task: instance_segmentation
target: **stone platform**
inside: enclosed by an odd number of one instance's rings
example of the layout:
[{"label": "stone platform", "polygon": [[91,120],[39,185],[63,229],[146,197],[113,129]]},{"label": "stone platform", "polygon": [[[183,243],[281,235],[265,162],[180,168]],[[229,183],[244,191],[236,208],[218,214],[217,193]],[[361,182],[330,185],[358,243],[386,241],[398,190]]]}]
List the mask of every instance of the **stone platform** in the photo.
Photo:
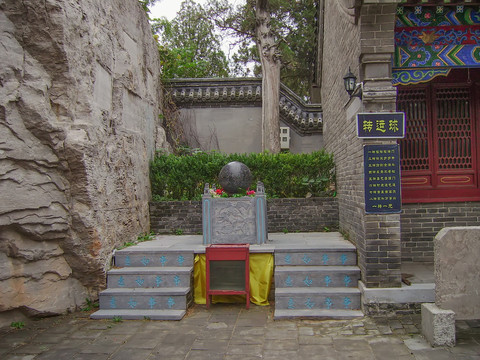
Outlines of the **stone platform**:
[{"label": "stone platform", "polygon": [[[348,318],[362,316],[358,283],[360,277],[355,246],[344,239],[340,233],[270,233],[267,242],[261,245],[250,244],[250,253],[273,253],[275,260],[274,280],[275,284],[275,318],[312,317]],[[194,255],[206,253],[202,235],[157,235],[154,240],[116,251],[114,255],[115,267],[107,273],[108,288],[100,294],[100,310],[91,316],[95,319],[120,317],[127,318],[143,318],[173,320],[181,319],[192,302],[193,278],[192,273]]]},{"label": "stone platform", "polygon": [[[273,253],[275,261],[274,282],[275,319],[298,317],[305,318],[346,318],[363,316],[361,309],[361,295],[367,304],[373,301],[383,303],[402,302],[428,302],[433,295],[434,286],[428,282],[430,276],[423,276],[425,283],[389,289],[366,289],[360,281],[360,270],[357,266],[357,258],[356,247],[337,232],[317,233],[269,233],[267,243],[260,245],[250,244],[250,253]],[[108,289],[100,294],[100,310],[91,316],[96,319],[120,316],[124,318],[143,318],[173,320],[182,319],[193,300],[193,271],[194,255],[206,253],[202,235],[157,235],[153,240],[114,252],[115,268],[108,272]]]},{"label": "stone platform", "polygon": [[[308,233],[268,233],[268,239],[265,244],[259,245],[254,244],[250,245],[250,252],[257,253],[273,253],[277,250],[285,251],[286,250],[299,250],[323,248],[343,248],[356,249],[354,245],[343,238],[341,234],[337,232],[310,232]],[[202,245],[203,235],[156,235],[154,240],[141,243],[128,249],[149,249],[156,250],[165,249],[179,251],[193,251],[195,254],[200,253],[205,253],[205,249],[206,245]]]}]

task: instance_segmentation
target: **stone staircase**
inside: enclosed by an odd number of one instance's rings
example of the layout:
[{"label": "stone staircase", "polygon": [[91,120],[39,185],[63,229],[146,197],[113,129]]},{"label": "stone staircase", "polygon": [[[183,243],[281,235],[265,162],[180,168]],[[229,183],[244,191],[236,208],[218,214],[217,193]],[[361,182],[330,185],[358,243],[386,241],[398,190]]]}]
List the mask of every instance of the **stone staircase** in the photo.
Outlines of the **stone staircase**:
[{"label": "stone staircase", "polygon": [[192,301],[193,278],[192,274],[193,268],[193,251],[182,251],[166,249],[138,247],[133,247],[128,249],[118,250],[114,256],[116,267],[107,272],[107,289],[99,294],[99,300],[100,309],[91,315],[91,319],[102,319],[118,317],[125,319],[178,320],[182,319],[189,305]]},{"label": "stone staircase", "polygon": [[[356,247],[336,233],[302,233],[297,234],[270,234],[269,244],[258,246],[254,252],[274,252],[275,262],[275,310],[274,319],[293,318],[349,318],[362,316],[359,285],[360,270],[357,266]],[[127,319],[181,320],[189,306],[193,301],[193,265],[195,252],[203,253],[202,235],[181,236],[160,236],[157,240],[117,251],[114,255],[115,265],[107,274],[107,289],[100,293],[100,309],[90,316],[94,319],[118,318]]]},{"label": "stone staircase", "polygon": [[360,291],[357,286],[360,278],[360,269],[356,266],[357,262],[356,250],[353,246],[337,247],[298,248],[282,249],[276,248],[275,253],[275,319],[292,318],[335,318],[339,319],[364,316],[361,310]]}]

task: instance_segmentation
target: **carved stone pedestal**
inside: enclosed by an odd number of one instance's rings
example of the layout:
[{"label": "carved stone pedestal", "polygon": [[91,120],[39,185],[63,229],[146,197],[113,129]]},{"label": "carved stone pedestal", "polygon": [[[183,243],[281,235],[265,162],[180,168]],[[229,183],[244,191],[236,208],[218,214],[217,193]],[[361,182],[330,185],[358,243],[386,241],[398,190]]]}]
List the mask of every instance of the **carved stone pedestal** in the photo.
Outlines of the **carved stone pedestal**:
[{"label": "carved stone pedestal", "polygon": [[[267,241],[267,232],[266,199],[263,184],[259,182],[255,196],[220,198],[213,198],[207,189],[202,197],[203,239],[203,244],[263,244]],[[205,188],[208,189],[208,183]]]}]

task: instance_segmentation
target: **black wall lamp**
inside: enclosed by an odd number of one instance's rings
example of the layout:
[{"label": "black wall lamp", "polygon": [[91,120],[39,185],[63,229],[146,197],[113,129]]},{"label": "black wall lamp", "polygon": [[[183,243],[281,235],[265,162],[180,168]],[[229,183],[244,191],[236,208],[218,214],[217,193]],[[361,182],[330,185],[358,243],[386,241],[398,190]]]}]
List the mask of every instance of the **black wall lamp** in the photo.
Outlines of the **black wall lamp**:
[{"label": "black wall lamp", "polygon": [[350,66],[348,72],[344,77],[343,77],[345,89],[350,96],[351,97],[357,97],[362,98],[363,83],[356,83],[357,78],[356,77],[351,71]]}]

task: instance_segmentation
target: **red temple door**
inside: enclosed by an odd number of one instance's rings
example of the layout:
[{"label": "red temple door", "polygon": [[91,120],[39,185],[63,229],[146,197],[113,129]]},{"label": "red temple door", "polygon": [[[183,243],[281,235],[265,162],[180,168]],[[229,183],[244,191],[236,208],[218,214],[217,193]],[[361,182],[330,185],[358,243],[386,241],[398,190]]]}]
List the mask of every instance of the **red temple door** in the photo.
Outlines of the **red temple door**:
[{"label": "red temple door", "polygon": [[480,107],[480,93],[478,83],[459,82],[455,83],[438,81],[432,83],[409,86],[399,86],[397,92],[397,110],[406,112],[406,138],[401,140],[402,196],[403,202],[464,201],[480,199],[479,182],[479,155]]}]

